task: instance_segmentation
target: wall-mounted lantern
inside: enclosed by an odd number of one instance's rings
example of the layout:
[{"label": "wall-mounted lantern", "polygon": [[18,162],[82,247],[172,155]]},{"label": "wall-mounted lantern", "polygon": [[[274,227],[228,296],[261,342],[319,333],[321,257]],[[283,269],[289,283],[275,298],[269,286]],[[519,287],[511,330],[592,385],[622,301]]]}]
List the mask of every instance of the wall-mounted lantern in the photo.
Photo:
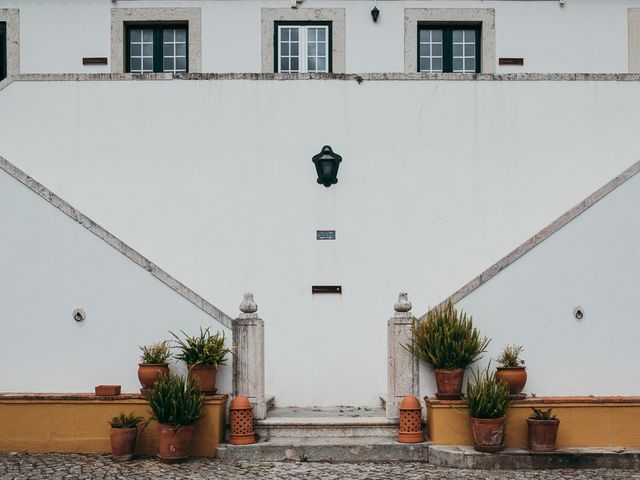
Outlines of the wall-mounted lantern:
[{"label": "wall-mounted lantern", "polygon": [[371,15],[374,22],[374,23],[377,22],[378,18],[380,14],[380,10],[376,7],[378,6],[374,6],[374,7],[371,11]]},{"label": "wall-mounted lantern", "polygon": [[337,176],[339,165],[342,161],[342,157],[334,152],[330,146],[324,146],[320,152],[312,158],[313,163],[315,164],[318,177],[317,182],[327,187],[337,183],[338,181]]}]

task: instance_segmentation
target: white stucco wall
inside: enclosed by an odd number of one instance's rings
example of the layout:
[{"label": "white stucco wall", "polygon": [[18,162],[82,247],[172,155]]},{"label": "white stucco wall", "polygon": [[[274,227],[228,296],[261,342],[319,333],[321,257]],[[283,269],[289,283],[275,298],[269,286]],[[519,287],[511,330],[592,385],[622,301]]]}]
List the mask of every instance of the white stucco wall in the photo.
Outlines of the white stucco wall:
[{"label": "white stucco wall", "polygon": [[[494,8],[496,13],[496,57],[524,57],[524,66],[496,66],[496,72],[628,72],[628,34],[627,11],[628,7],[640,7],[640,0],[568,0],[563,7],[558,1],[497,1],[445,0],[437,1],[405,0],[381,0],[377,3],[381,13],[378,23],[372,23],[370,12],[373,3],[368,0],[305,0],[300,8],[340,7],[346,9],[346,71],[355,73],[372,72],[404,72],[404,8]],[[202,8],[202,67],[204,72],[259,72],[261,43],[260,30],[261,7],[290,7],[290,0],[119,1],[114,3],[105,0],[0,0],[0,7],[18,7],[21,11],[21,64],[23,73],[97,73],[110,71],[110,66],[82,66],[82,57],[110,57],[110,8],[193,6]]]},{"label": "white stucco wall", "polygon": [[[634,379],[637,375],[637,340],[640,336],[638,317],[640,306],[640,221],[637,208],[640,203],[640,175],[636,175],[509,267],[457,304],[473,314],[475,322],[482,332],[493,338],[487,355],[480,363],[484,366],[489,358],[495,358],[504,344],[517,343],[524,345],[528,377],[526,392],[538,395],[640,395],[640,385]],[[573,309],[582,305],[585,315],[580,321],[573,316]]]},{"label": "white stucco wall", "polygon": [[[407,290],[419,316],[639,158],[640,88],[636,82],[386,81],[268,81],[230,80],[226,81],[15,82],[0,93],[0,111],[13,113],[0,118],[1,154],[226,312],[236,312],[239,292],[253,290],[265,321],[267,388],[281,405],[374,404],[386,387],[386,324],[399,290]],[[343,156],[338,184],[328,189],[317,184],[311,157],[327,143]],[[341,284],[344,295],[311,296],[311,285]],[[337,240],[320,242],[315,239],[315,229],[337,229]],[[635,393],[634,387],[621,383],[612,393]],[[591,394],[591,386],[576,381],[570,388]],[[62,380],[55,389],[70,389]]]},{"label": "white stucco wall", "polygon": [[[120,384],[124,392],[139,392],[140,386],[137,378],[138,346],[170,338],[168,331],[197,333],[200,326],[224,331],[231,345],[230,331],[93,234],[4,172],[0,170],[0,223],[3,227],[0,242],[0,311],[5,341],[0,353],[0,384],[3,391],[26,392],[86,392],[101,384]],[[220,368],[217,384],[220,392],[231,392],[231,357],[227,365]],[[84,308],[87,319],[78,323],[71,317],[76,308]],[[171,367],[184,374],[186,369],[181,362]]]}]

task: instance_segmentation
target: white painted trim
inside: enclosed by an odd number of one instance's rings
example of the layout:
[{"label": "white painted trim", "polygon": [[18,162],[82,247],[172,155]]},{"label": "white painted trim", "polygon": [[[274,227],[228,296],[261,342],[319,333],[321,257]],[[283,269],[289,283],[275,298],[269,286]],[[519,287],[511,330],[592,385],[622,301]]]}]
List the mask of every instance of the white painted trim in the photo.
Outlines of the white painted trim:
[{"label": "white painted trim", "polygon": [[262,45],[261,52],[263,73],[274,73],[274,21],[332,21],[332,72],[338,74],[345,73],[345,8],[316,8],[312,9],[304,8],[293,9],[289,8],[261,8],[261,31]]},{"label": "white painted trim", "polygon": [[[635,175],[640,171],[640,161],[638,161],[562,215],[479,275],[473,279],[434,308],[444,305],[449,299],[455,304],[490,280],[503,270],[510,266],[534,248],[561,229]],[[419,320],[423,320],[427,316],[426,312]]]},{"label": "white painted trim", "polygon": [[188,8],[111,8],[111,72],[116,73],[124,73],[125,32],[124,25],[130,22],[186,22],[188,26],[189,71],[196,73],[201,72],[202,57],[201,10],[198,6]]},{"label": "white painted trim", "polygon": [[628,8],[628,73],[640,73],[640,8]]},{"label": "white painted trim", "polygon": [[405,8],[404,46],[405,63],[405,74],[414,73],[418,71],[417,59],[418,55],[417,46],[418,24],[423,23],[472,23],[481,24],[481,73],[494,73],[496,69],[495,40],[495,10],[484,8]]},{"label": "white painted trim", "polygon": [[233,321],[230,317],[146,258],[66,202],[4,158],[0,156],[0,170],[4,171],[72,219],[100,238],[139,266],[143,268],[160,281],[227,328],[231,329]]},{"label": "white painted trim", "polygon": [[0,9],[0,22],[6,22],[7,32],[7,80],[20,73],[20,13],[19,9]]}]

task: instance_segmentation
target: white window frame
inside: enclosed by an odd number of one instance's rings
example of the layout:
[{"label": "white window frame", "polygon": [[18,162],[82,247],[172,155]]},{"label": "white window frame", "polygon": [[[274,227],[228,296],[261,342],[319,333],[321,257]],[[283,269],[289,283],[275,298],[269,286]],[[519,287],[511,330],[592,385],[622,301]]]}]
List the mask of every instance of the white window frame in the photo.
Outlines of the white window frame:
[{"label": "white window frame", "polygon": [[418,72],[418,33],[420,24],[436,24],[440,23],[459,24],[473,24],[480,25],[480,44],[481,48],[480,59],[481,73],[495,73],[496,68],[495,37],[495,9],[491,8],[405,8],[405,29],[404,33],[405,45],[405,73],[413,73]]},{"label": "white window frame", "polygon": [[[328,25],[300,24],[286,24],[282,25],[278,25],[277,38],[277,50],[278,54],[277,63],[277,71],[280,73],[329,73],[331,57],[329,50],[331,44],[330,33],[330,29]],[[281,69],[281,61],[282,57],[281,46],[281,34],[283,29],[298,29],[298,38],[299,48],[298,52],[299,66],[298,70],[294,71]],[[322,71],[317,69],[311,72],[308,69],[308,35],[309,29],[323,29],[325,32],[325,53],[324,57],[326,60],[325,67]],[[322,58],[316,54],[315,58]]]},{"label": "white window frame", "polygon": [[277,70],[274,64],[276,60],[274,51],[277,47],[275,43],[277,33],[275,29],[276,22],[286,22],[292,25],[299,23],[304,24],[308,22],[331,22],[331,73],[338,74],[345,73],[345,8],[266,8],[262,7],[261,12],[261,38],[262,42],[261,57],[261,72],[266,73],[273,73]]},{"label": "white window frame", "polygon": [[112,73],[124,73],[125,68],[125,34],[126,24],[162,23],[175,24],[186,24],[188,31],[187,43],[188,53],[188,71],[192,73],[201,73],[202,57],[202,47],[201,42],[202,34],[201,7],[167,7],[119,8],[111,8],[111,67]]}]

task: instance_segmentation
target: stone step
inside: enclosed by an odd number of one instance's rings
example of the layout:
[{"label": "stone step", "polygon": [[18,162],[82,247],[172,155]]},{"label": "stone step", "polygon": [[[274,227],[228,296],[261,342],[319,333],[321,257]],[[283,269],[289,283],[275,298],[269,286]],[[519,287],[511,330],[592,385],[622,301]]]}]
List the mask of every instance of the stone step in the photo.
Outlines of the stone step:
[{"label": "stone step", "polygon": [[439,467],[488,470],[492,469],[509,470],[528,469],[596,469],[600,468],[619,469],[637,469],[640,465],[640,449],[628,448],[565,448],[547,453],[536,453],[520,448],[508,448],[501,452],[493,454],[477,452],[472,446],[457,446],[435,445],[431,444],[429,448],[429,463]]},{"label": "stone step", "polygon": [[266,419],[256,421],[254,427],[259,439],[266,440],[273,438],[337,437],[396,437],[398,432],[398,422],[389,420],[384,415],[384,410],[379,407],[348,407],[312,408],[288,407],[286,408],[276,408],[269,412]]},{"label": "stone step", "polygon": [[398,443],[394,438],[386,437],[365,437],[347,438],[325,437],[302,437],[300,438],[274,438],[251,445],[238,446],[229,444],[221,445],[217,448],[217,455],[220,459],[232,461],[270,462],[285,461],[340,462],[364,462],[387,461],[428,462],[428,443],[414,444],[408,444]]}]

